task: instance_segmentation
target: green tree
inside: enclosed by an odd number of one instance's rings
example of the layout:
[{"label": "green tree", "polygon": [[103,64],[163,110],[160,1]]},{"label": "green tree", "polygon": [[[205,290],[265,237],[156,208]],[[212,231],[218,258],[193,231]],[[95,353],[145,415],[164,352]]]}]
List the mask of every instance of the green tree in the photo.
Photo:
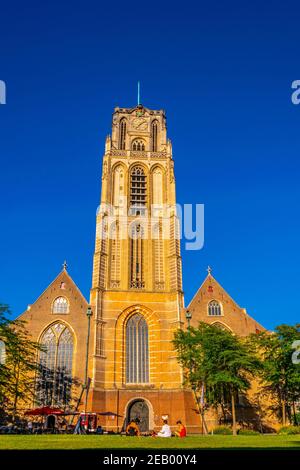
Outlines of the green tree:
[{"label": "green tree", "polygon": [[5,413],[5,405],[7,401],[5,394],[5,386],[9,380],[9,371],[5,364],[6,357],[7,327],[6,315],[10,314],[9,313],[8,306],[0,304],[0,423],[3,418]]},{"label": "green tree", "polygon": [[296,424],[299,424],[297,416],[296,404],[300,399],[300,364],[293,364],[292,357],[294,351],[293,346],[294,341],[300,340],[300,324],[293,326],[283,324],[275,328],[275,333],[263,332],[258,335],[251,335],[250,341],[262,358],[263,366],[261,370],[261,377],[263,384],[263,392],[270,395],[281,418],[283,426],[286,425],[287,417]]},{"label": "green tree", "polygon": [[0,365],[0,408],[2,408],[2,413],[10,414],[13,422],[19,410],[19,405],[23,407],[34,400],[34,384],[36,371],[38,370],[37,361],[37,353],[41,348],[36,342],[32,341],[25,327],[25,323],[18,320],[12,320],[7,317],[10,312],[7,305],[0,304],[0,338],[5,346],[5,359],[4,363]]},{"label": "green tree", "polygon": [[260,366],[260,362],[247,343],[230,332],[219,327],[202,322],[200,322],[198,328],[189,328],[187,331],[179,330],[175,333],[174,345],[177,352],[179,361],[184,368],[186,381],[194,389],[199,391],[205,387],[205,397],[207,405],[218,407],[219,405],[223,408],[224,404],[230,400],[232,413],[233,434],[237,434],[236,421],[236,396],[240,393],[245,393],[250,387],[251,378],[255,375]]}]

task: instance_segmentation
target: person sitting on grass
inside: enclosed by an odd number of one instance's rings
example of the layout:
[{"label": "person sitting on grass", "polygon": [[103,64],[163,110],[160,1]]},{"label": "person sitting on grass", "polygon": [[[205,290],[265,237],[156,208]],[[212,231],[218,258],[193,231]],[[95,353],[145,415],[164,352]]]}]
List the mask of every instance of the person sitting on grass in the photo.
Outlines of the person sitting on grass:
[{"label": "person sitting on grass", "polygon": [[168,426],[168,422],[165,418],[163,421],[163,425],[161,429],[157,434],[155,433],[154,432],[153,437],[171,437],[172,435],[171,429],[169,425]]},{"label": "person sitting on grass", "polygon": [[140,435],[140,431],[137,422],[137,420],[131,420],[127,427],[126,428],[126,435],[129,436],[138,436]]},{"label": "person sitting on grass", "polygon": [[176,430],[175,433],[176,436],[181,438],[186,437],[187,433],[186,428],[179,419],[176,423],[178,426],[177,432]]}]

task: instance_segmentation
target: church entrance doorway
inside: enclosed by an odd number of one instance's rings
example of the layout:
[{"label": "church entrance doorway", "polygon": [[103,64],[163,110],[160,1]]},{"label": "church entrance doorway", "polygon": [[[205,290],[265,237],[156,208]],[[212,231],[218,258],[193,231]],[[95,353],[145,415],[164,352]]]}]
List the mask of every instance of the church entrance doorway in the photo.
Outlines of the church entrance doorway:
[{"label": "church entrance doorway", "polygon": [[53,430],[55,429],[56,419],[54,415],[49,415],[47,418],[46,425],[47,429],[54,431]]},{"label": "church entrance doorway", "polygon": [[141,432],[145,432],[149,431],[149,408],[147,404],[144,400],[140,399],[139,399],[130,403],[128,407],[127,418],[127,423],[128,423],[132,420],[138,420],[138,425]]}]

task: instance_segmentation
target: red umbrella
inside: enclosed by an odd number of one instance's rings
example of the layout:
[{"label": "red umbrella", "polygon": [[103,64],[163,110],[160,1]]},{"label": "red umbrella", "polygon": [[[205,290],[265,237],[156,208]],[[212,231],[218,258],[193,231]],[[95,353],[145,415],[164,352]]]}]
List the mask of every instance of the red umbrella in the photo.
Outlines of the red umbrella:
[{"label": "red umbrella", "polygon": [[41,416],[56,415],[62,415],[66,413],[62,410],[58,408],[48,407],[50,406],[44,406],[44,407],[32,409],[25,412],[25,415]]},{"label": "red umbrella", "polygon": [[107,416],[111,416],[122,417],[122,415],[117,415],[119,414],[112,412],[108,411],[106,412],[101,412],[97,413],[98,415]]}]

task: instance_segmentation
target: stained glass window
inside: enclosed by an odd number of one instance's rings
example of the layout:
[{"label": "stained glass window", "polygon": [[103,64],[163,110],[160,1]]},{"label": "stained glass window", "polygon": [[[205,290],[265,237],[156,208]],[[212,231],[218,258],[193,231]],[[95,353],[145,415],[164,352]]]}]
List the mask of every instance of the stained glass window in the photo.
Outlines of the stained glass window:
[{"label": "stained glass window", "polygon": [[126,383],[149,383],[149,356],[148,333],[148,327],[144,317],[140,314],[134,314],[128,321],[126,327]]},{"label": "stained glass window", "polygon": [[73,350],[74,345],[73,336],[69,328],[62,323],[59,322],[52,325],[45,330],[41,338],[40,343],[44,349],[40,354],[40,372],[38,376],[36,385],[39,405],[66,406],[70,401],[71,396],[72,374]]}]

